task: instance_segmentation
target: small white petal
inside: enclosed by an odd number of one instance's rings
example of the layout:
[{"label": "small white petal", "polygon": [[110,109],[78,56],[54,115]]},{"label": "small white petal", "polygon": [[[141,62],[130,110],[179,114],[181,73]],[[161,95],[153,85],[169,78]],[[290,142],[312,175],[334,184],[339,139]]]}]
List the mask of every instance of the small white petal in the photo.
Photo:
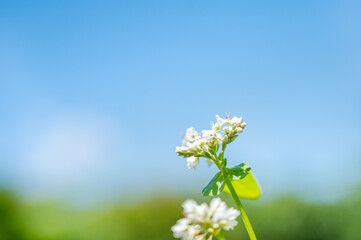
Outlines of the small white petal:
[{"label": "small white petal", "polygon": [[213,160],[211,159],[206,159],[208,166],[211,166],[213,164]]},{"label": "small white petal", "polygon": [[193,200],[186,200],[182,205],[182,206],[184,209],[184,214],[186,215],[195,211],[197,206],[198,206],[197,202]]},{"label": "small white petal", "polygon": [[197,157],[192,156],[192,157],[187,158],[187,165],[189,169],[192,169],[196,167],[199,163],[199,158]]}]

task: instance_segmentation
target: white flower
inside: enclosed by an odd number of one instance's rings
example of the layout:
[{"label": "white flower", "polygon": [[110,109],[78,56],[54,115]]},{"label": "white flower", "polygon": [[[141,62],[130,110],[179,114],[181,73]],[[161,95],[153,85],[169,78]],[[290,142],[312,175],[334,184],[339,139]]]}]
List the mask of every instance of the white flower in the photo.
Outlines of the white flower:
[{"label": "white flower", "polygon": [[217,122],[213,124],[212,129],[216,131],[219,131],[221,129],[222,125],[228,122],[229,125],[228,119],[227,121],[227,118],[224,119],[219,116],[220,115],[216,115]]},{"label": "white flower", "polygon": [[216,137],[216,131],[214,130],[203,130],[202,133],[202,137],[203,137],[208,140],[211,140]]},{"label": "white flower", "polygon": [[203,146],[207,141],[207,139],[203,137],[200,137],[196,138],[193,144],[199,147]]},{"label": "white flower", "polygon": [[221,128],[221,124],[217,122],[212,125],[212,130],[215,131],[219,131]]},{"label": "white flower", "polygon": [[234,126],[238,126],[241,122],[242,124],[243,118],[241,117],[242,118],[235,117],[234,116],[231,120],[231,125]]},{"label": "white flower", "polygon": [[176,147],[176,152],[179,153],[185,153],[189,151],[189,148],[184,146],[180,146],[182,147]]},{"label": "white flower", "polygon": [[224,135],[227,135],[228,136],[232,134],[232,130],[233,130],[231,126],[225,126],[223,129]]},{"label": "white flower", "polygon": [[193,142],[194,141],[195,141],[198,136],[198,134],[194,127],[191,127],[187,129],[185,134],[184,137],[183,141],[183,145],[188,145],[188,144]]},{"label": "white flower", "polygon": [[[196,235],[195,240],[206,240],[206,234],[202,234],[197,236]],[[211,237],[207,239],[209,240],[213,239],[211,238]]]},{"label": "white flower", "polygon": [[241,129],[245,128],[246,124],[247,123],[243,122],[243,118],[241,117],[239,118],[235,117],[231,119],[231,125],[236,128],[243,128]]},{"label": "white flower", "polygon": [[193,153],[194,154],[199,153],[204,149],[204,145],[208,142],[207,141],[205,138],[201,137],[198,137],[191,142],[193,143],[188,143],[188,148],[189,152]]},{"label": "white flower", "polygon": [[189,144],[189,149],[188,147],[189,152],[194,153],[196,153],[198,150],[198,146],[197,145],[192,143],[193,144]]},{"label": "white flower", "polygon": [[[227,117],[222,119],[219,115],[216,115],[217,122],[212,124],[212,129],[206,130],[201,130],[201,137],[198,133],[193,127],[188,128],[184,136],[183,142],[183,146],[179,147],[176,147],[176,153],[180,156],[187,158],[187,166],[190,168],[194,168],[198,165],[199,161],[198,157],[205,157],[210,165],[213,161],[209,159],[216,156],[219,152],[220,144],[228,144],[233,141],[237,138],[239,133],[243,132],[243,130],[246,125],[241,118],[236,117],[232,118]],[[223,132],[220,128],[225,124],[227,125],[223,127]],[[191,157],[196,157],[198,158],[189,158]]]},{"label": "white flower", "polygon": [[185,217],[177,221],[176,225],[173,226],[172,229],[174,237],[179,238],[183,240],[211,240],[213,236],[219,234],[224,230],[228,231],[234,228],[237,224],[236,218],[239,216],[240,212],[233,208],[228,208],[225,203],[218,198],[214,198],[211,202],[209,206],[203,202],[200,206],[194,200],[188,200],[183,203],[184,213]]},{"label": "white flower", "polygon": [[187,165],[189,169],[195,168],[199,163],[199,158],[197,157],[192,156],[192,157],[187,158]]},{"label": "white flower", "polygon": [[219,133],[218,133],[214,130],[203,130],[202,133],[202,137],[204,137],[208,146],[211,147],[215,146],[221,143],[223,139],[223,136]]},{"label": "white flower", "polygon": [[186,214],[193,213],[196,209],[197,205],[198,206],[196,201],[189,199],[185,201],[182,205],[182,206],[184,209],[184,214]]},{"label": "white flower", "polygon": [[186,218],[181,218],[183,219],[178,220],[176,225],[174,225],[171,229],[175,238],[181,238],[185,237],[189,227],[188,227],[190,223],[190,220]]},{"label": "white flower", "polygon": [[239,127],[236,128],[237,133],[239,133],[243,132],[243,128]]}]

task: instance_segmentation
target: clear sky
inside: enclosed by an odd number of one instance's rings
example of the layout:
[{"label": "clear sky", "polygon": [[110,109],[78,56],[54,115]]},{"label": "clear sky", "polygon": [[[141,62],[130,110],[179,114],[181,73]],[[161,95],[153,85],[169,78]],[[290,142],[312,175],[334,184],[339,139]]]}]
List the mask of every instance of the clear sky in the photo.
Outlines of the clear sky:
[{"label": "clear sky", "polygon": [[361,156],[361,1],[227,1],[0,1],[0,185],[11,187],[28,196],[62,196],[71,194],[73,198],[94,199],[165,189],[178,193],[187,190],[201,191],[216,171],[215,166],[208,168],[203,161],[195,171],[187,169],[185,160],[175,155],[175,147],[181,144],[183,131],[191,125],[200,130],[208,127],[216,114],[242,116],[248,125],[241,137],[231,145],[227,154],[232,166],[244,161],[250,165],[261,184],[266,198],[291,191],[309,198],[327,200],[344,194],[360,184]]}]

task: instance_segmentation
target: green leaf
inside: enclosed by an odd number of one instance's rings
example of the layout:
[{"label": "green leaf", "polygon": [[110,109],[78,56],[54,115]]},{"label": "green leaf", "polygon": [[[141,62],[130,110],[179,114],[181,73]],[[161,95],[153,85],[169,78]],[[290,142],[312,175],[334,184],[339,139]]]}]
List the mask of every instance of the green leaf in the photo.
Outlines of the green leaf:
[{"label": "green leaf", "polygon": [[223,175],[222,176],[221,172],[218,172],[212,179],[208,184],[202,191],[203,196],[217,196],[221,193],[225,186],[225,181]]},{"label": "green leaf", "polygon": [[241,164],[234,167],[230,167],[226,169],[227,174],[230,179],[233,180],[239,180],[245,178],[251,169],[252,168],[244,163]]},{"label": "green leaf", "polygon": [[[247,175],[244,177],[238,180],[231,180],[231,182],[239,198],[240,197],[241,198],[254,200],[259,198],[261,195],[261,190],[257,182],[250,171],[249,171]],[[227,193],[231,195],[231,194],[227,186],[225,186],[223,190],[223,192]]]}]

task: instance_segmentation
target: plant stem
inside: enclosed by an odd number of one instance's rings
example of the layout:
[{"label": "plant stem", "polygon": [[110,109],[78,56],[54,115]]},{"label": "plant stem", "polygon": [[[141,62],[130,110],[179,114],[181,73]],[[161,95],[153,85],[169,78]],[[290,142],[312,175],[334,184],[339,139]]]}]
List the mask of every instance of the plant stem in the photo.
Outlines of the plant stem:
[{"label": "plant stem", "polygon": [[218,158],[216,158],[214,159],[217,166],[220,170],[221,171],[223,176],[224,176],[225,182],[231,193],[232,197],[236,204],[238,209],[240,210],[242,220],[243,220],[245,227],[251,240],[257,240],[257,239],[252,227],[247,215],[239,198],[228,176],[227,176],[225,167],[222,167]]},{"label": "plant stem", "polygon": [[252,227],[247,215],[239,198],[231,182],[228,178],[229,177],[225,176],[225,180],[228,187],[236,204],[238,209],[240,210],[241,216],[247,231],[249,236],[251,240],[257,240],[257,239]]}]

